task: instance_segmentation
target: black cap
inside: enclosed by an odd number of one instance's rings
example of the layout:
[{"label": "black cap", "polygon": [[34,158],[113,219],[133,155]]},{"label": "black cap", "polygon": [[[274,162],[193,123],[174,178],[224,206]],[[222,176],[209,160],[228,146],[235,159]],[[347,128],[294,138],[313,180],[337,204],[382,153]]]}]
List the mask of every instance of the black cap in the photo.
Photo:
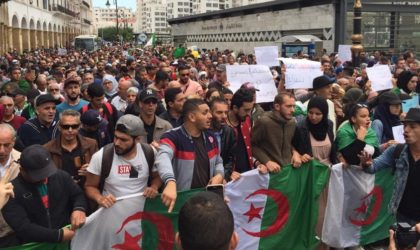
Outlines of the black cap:
[{"label": "black cap", "polygon": [[378,97],[379,99],[379,104],[383,104],[384,103],[393,105],[397,104],[401,104],[402,102],[398,95],[391,91],[388,91],[383,93]]},{"label": "black cap", "polygon": [[406,115],[406,117],[402,120],[400,121],[405,122],[416,122],[420,123],[420,108],[410,108]]},{"label": "black cap", "polygon": [[27,92],[19,88],[14,89],[11,93],[14,97],[15,96],[20,95],[27,96]]},{"label": "black cap", "polygon": [[318,76],[320,77],[316,77],[313,81],[313,87],[312,89],[314,90],[322,88],[328,85],[333,83],[334,82],[325,76]]},{"label": "black cap", "polygon": [[158,98],[155,90],[148,88],[146,89],[141,92],[140,92],[139,96],[139,100],[142,102],[144,102],[149,99],[153,99],[158,100]]},{"label": "black cap", "polygon": [[89,109],[81,115],[81,122],[86,125],[91,126],[99,124],[102,120],[102,119],[98,111],[93,109]]},{"label": "black cap", "polygon": [[45,103],[52,102],[59,105],[60,101],[56,99],[50,94],[42,94],[37,97],[35,101],[35,107],[37,107]]},{"label": "black cap", "polygon": [[21,156],[19,161],[21,166],[33,182],[38,182],[54,174],[57,170],[57,168],[53,161],[49,152],[42,145],[36,144],[25,148],[22,152]]}]

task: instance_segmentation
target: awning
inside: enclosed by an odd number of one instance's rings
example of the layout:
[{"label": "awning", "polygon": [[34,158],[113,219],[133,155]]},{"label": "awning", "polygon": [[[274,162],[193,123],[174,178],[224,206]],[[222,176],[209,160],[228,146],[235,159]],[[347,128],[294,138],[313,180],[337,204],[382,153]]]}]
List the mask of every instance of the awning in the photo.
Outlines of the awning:
[{"label": "awning", "polygon": [[290,36],[285,36],[280,38],[277,42],[285,43],[298,42],[309,42],[322,41],[321,39],[313,35],[288,35]]}]

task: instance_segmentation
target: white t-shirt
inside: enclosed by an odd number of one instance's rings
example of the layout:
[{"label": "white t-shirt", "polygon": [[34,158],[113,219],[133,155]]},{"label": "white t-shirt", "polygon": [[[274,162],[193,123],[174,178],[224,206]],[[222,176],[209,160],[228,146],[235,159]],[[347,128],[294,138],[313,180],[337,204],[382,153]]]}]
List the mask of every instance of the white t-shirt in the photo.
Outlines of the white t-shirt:
[{"label": "white t-shirt", "polygon": [[[103,194],[111,194],[117,197],[143,192],[147,185],[149,174],[149,169],[145,155],[139,142],[136,146],[137,150],[137,154],[132,160],[127,160],[120,156],[114,153],[112,165],[109,175],[105,180]],[[99,176],[101,173],[101,167],[103,151],[103,148],[93,155],[88,167],[86,171]],[[137,177],[130,177],[131,168],[134,168],[138,173]],[[156,171],[155,166],[152,171]],[[154,149],[155,156],[156,158],[156,152]]]}]

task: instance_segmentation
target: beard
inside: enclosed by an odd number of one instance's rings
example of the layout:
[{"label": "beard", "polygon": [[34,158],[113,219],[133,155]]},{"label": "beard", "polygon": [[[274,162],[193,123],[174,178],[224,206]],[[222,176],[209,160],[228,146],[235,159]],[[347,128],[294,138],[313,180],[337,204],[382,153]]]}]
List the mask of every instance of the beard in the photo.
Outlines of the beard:
[{"label": "beard", "polygon": [[115,153],[120,156],[126,155],[128,153],[136,146],[136,143],[133,139],[133,142],[131,146],[125,149],[117,148],[119,147],[115,146]]},{"label": "beard", "polygon": [[220,131],[220,130],[222,127],[222,123],[216,120],[217,119],[212,119],[211,124],[211,128],[215,131]]},{"label": "beard", "polygon": [[71,101],[76,101],[79,97],[79,95],[76,95],[75,97],[68,95],[67,98]]}]

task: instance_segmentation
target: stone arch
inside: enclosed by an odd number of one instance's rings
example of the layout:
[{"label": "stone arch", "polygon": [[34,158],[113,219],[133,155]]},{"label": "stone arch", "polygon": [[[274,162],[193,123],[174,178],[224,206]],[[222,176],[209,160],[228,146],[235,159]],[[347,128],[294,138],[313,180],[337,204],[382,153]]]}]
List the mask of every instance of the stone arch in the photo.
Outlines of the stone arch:
[{"label": "stone arch", "polygon": [[29,50],[30,48],[30,37],[29,33],[28,24],[26,17],[22,17],[21,26],[21,27],[22,47],[25,51],[25,49]]},{"label": "stone arch", "polygon": [[18,18],[15,14],[12,18],[12,27],[15,28],[20,28],[20,26]]},{"label": "stone arch", "polygon": [[31,18],[29,24],[29,30],[28,30],[30,38],[30,48],[32,48],[32,49],[36,47],[36,42],[37,32],[35,28],[35,23],[33,19],[34,18]]},{"label": "stone arch", "polygon": [[48,47],[48,27],[46,21],[44,21],[43,24],[43,37],[42,42],[43,40],[42,46],[47,47]]},{"label": "stone arch", "polygon": [[42,45],[43,45],[43,37],[41,21],[39,19],[36,24],[36,45],[34,46],[39,47]]},{"label": "stone arch", "polygon": [[49,47],[53,47],[55,45],[54,34],[54,33],[53,27],[50,21],[48,24],[48,39]]},{"label": "stone arch", "polygon": [[36,29],[39,31],[43,29],[42,28],[40,20],[38,20],[36,25]]}]

